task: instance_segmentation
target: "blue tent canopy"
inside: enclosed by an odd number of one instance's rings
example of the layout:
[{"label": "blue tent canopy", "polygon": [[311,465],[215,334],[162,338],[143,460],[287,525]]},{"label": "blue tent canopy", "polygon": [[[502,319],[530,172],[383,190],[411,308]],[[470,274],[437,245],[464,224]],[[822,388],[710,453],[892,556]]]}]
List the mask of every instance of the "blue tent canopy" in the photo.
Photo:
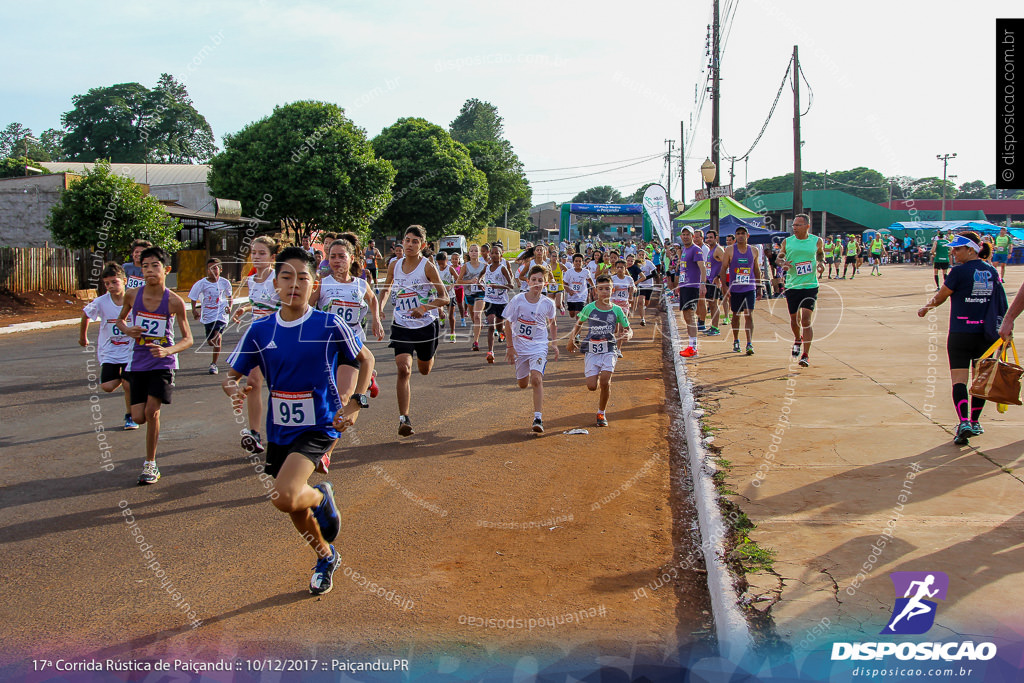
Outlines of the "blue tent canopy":
[{"label": "blue tent canopy", "polygon": [[[972,221],[932,221],[900,222],[894,223],[888,228],[895,237],[902,238],[908,235],[912,237],[930,240],[940,229],[945,233],[972,230],[977,232],[981,235],[998,235],[1002,226],[995,225],[986,221],[970,220]],[[1009,233],[1016,239],[1024,241],[1024,228],[1008,228]]]}]

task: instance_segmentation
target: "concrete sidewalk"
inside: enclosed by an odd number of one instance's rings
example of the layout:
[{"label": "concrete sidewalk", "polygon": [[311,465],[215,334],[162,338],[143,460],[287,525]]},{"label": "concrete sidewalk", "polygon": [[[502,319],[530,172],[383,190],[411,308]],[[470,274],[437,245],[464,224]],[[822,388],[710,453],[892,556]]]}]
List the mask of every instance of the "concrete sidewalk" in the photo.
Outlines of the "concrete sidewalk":
[{"label": "concrete sidewalk", "polygon": [[[966,448],[952,445],[953,408],[945,347],[949,304],[922,320],[915,313],[934,291],[930,267],[886,266],[883,277],[823,282],[810,368],[799,368],[790,358],[791,338],[785,300],[757,302],[754,357],[731,353],[731,332],[716,338],[701,337],[699,357],[688,362],[706,425],[714,430],[713,446],[729,463],[726,487],[737,494],[729,497],[757,524],[749,538],[777,553],[772,570],[746,575],[750,585],[742,600],[771,618],[775,633],[800,653],[816,649],[835,639],[877,640],[891,613],[895,597],[890,571],[942,571],[950,576],[948,597],[939,603],[935,625],[926,638],[933,640],[958,634],[1009,635],[1019,620],[1014,593],[1024,573],[1024,481],[1021,477],[1023,408],[1013,406],[1003,415],[990,403],[981,417],[986,433]],[[1023,273],[1009,270],[1008,297],[1013,297]]]}]

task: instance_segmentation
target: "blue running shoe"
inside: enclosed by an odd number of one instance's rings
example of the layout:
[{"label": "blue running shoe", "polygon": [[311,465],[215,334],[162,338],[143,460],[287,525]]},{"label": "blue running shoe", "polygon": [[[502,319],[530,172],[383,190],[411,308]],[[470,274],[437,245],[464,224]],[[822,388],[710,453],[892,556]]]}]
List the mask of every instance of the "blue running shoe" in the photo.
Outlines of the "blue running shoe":
[{"label": "blue running shoe", "polygon": [[953,443],[957,445],[968,445],[970,436],[973,436],[973,431],[969,421],[961,421],[956,430]]},{"label": "blue running shoe", "polygon": [[340,529],[340,516],[335,503],[332,485],[327,482],[318,483],[314,488],[322,492],[324,497],[321,503],[313,509],[314,516],[319,526],[324,540],[329,543],[335,541]]},{"label": "blue running shoe", "polygon": [[125,414],[125,417],[123,429],[126,431],[139,429],[139,424],[135,423],[130,414]]},{"label": "blue running shoe", "polygon": [[331,557],[327,558],[320,558],[315,565],[311,579],[309,589],[311,594],[316,595],[322,595],[331,591],[333,587],[333,574],[340,563],[340,557],[333,545],[330,545]]},{"label": "blue running shoe", "polygon": [[970,429],[974,437],[984,434],[984,430],[981,425],[979,421],[970,421]]}]

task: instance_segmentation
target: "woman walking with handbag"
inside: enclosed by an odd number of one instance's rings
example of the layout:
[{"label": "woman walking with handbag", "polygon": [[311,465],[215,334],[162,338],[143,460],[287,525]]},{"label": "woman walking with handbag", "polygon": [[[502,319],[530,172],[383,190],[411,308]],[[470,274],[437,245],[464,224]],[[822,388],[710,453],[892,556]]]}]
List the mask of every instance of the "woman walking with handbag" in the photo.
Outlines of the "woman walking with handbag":
[{"label": "woman walking with handbag", "polygon": [[958,265],[950,271],[940,289],[927,304],[918,311],[918,317],[924,317],[931,310],[938,307],[948,298],[951,302],[947,348],[952,386],[952,399],[959,423],[955,433],[954,444],[966,445],[969,438],[983,433],[979,419],[986,400],[968,395],[968,385],[971,365],[999,338],[999,327],[1007,310],[1006,296],[996,270],[984,260],[990,254],[990,245],[982,243],[977,233],[970,231],[960,234],[947,245]]}]

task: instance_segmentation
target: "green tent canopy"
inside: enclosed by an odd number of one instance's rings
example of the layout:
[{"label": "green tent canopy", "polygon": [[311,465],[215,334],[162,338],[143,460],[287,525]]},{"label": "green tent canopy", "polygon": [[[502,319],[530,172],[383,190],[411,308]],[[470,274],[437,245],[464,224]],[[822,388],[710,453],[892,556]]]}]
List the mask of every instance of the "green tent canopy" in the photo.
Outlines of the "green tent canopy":
[{"label": "green tent canopy", "polygon": [[[762,215],[749,209],[731,197],[720,197],[719,217],[730,215],[759,226],[763,224],[764,220]],[[693,222],[708,222],[710,218],[711,199],[705,199],[696,203],[674,219],[674,222],[686,223]]]}]

